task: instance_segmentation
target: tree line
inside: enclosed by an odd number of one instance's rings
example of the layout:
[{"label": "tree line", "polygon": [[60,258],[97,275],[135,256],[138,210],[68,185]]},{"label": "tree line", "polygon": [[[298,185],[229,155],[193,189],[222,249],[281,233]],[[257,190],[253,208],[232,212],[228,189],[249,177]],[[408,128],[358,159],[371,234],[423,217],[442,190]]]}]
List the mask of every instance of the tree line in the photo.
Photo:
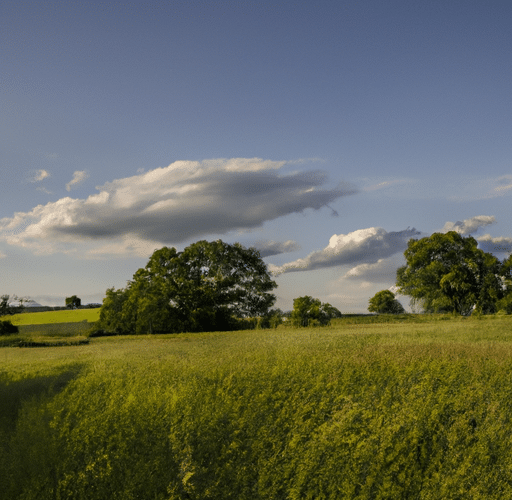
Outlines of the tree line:
[{"label": "tree line", "polygon": [[[164,247],[154,252],[145,267],[137,270],[124,289],[108,288],[100,312],[99,333],[134,334],[232,330],[251,327],[272,328],[282,323],[286,316],[280,309],[273,308],[276,298],[272,292],[277,287],[257,249],[244,247],[238,243],[228,244],[220,240],[210,242],[203,240],[192,244],[180,252],[173,248]],[[332,318],[341,316],[340,311],[309,296],[304,296],[294,300],[294,309],[287,319],[295,326],[318,326],[328,324]]]},{"label": "tree line", "polygon": [[[492,314],[502,311],[508,314],[512,314],[512,255],[501,261],[493,255],[478,248],[478,242],[471,236],[465,237],[456,232],[452,231],[447,233],[435,233],[428,237],[409,240],[407,248],[404,253],[406,264],[397,270],[396,285],[399,294],[410,296],[413,310],[429,313],[453,313],[463,315],[476,314]],[[392,292],[385,290],[378,293],[370,299],[368,310],[375,312],[404,312]]]}]

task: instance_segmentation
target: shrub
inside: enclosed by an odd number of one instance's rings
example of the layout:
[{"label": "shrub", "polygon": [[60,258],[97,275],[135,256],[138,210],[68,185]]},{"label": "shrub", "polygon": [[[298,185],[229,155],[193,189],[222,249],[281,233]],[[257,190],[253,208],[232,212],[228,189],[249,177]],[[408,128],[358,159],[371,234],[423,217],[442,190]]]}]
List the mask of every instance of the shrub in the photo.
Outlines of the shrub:
[{"label": "shrub", "polygon": [[3,320],[5,321],[0,321],[0,335],[7,335],[12,334],[19,333],[19,329],[17,326],[13,325],[11,321],[9,320]]}]

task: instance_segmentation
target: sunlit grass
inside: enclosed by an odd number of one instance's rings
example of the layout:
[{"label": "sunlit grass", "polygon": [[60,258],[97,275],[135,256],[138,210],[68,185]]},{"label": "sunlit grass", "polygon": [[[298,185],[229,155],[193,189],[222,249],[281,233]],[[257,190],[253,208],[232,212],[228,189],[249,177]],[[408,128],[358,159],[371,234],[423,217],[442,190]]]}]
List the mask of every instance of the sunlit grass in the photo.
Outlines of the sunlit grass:
[{"label": "sunlit grass", "polygon": [[94,338],[85,346],[0,349],[0,408],[7,408],[0,420],[0,485],[0,498],[19,499],[73,498],[232,499],[508,498],[512,497],[512,317],[501,317],[480,321],[475,319],[404,323],[353,323],[321,328],[146,336]]},{"label": "sunlit grass", "polygon": [[15,325],[36,325],[62,323],[70,323],[87,321],[91,323],[97,321],[99,318],[99,308],[92,309],[61,310],[57,311],[31,312],[27,312],[10,316],[0,317],[0,320],[9,320]]}]

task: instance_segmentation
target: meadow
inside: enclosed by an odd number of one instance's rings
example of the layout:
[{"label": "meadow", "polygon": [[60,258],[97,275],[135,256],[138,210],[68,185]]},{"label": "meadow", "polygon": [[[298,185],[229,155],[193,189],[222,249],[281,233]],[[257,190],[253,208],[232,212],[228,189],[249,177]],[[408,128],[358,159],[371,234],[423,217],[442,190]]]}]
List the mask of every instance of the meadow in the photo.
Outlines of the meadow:
[{"label": "meadow", "polygon": [[100,308],[95,308],[93,309],[82,309],[49,311],[39,312],[24,312],[16,315],[0,317],[1,320],[9,319],[14,325],[41,325],[67,323],[89,322],[91,323],[97,321],[99,317]]},{"label": "meadow", "polygon": [[21,314],[0,317],[0,320],[8,320],[19,328],[19,335],[0,336],[0,347],[18,346],[39,347],[78,345],[89,343],[88,336],[94,329],[94,324],[99,318],[100,308],[88,309],[65,310],[38,312],[25,312]]},{"label": "meadow", "polygon": [[0,353],[0,498],[15,499],[404,499],[512,498],[512,316],[455,319],[454,317],[396,317],[348,317],[335,321],[331,327],[145,336],[92,338],[88,344],[39,348],[3,347]]}]

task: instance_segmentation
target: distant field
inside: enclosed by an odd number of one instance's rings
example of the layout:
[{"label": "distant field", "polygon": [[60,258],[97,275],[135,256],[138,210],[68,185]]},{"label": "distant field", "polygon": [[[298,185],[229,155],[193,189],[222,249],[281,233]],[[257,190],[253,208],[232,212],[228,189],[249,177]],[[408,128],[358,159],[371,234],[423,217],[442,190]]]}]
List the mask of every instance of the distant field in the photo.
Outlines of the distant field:
[{"label": "distant field", "polygon": [[87,309],[65,310],[54,311],[34,312],[27,312],[11,316],[0,317],[1,320],[10,319],[14,325],[37,325],[61,323],[74,323],[86,321],[90,323],[97,321],[99,318],[100,307],[93,309]]},{"label": "distant field", "polygon": [[1,348],[0,356],[0,500],[83,498],[90,500],[147,498],[164,500],[381,499],[512,499],[512,317],[477,318],[424,318],[423,323],[386,318],[347,322],[324,328],[262,330],[191,334],[94,338],[86,345],[38,348]]}]

